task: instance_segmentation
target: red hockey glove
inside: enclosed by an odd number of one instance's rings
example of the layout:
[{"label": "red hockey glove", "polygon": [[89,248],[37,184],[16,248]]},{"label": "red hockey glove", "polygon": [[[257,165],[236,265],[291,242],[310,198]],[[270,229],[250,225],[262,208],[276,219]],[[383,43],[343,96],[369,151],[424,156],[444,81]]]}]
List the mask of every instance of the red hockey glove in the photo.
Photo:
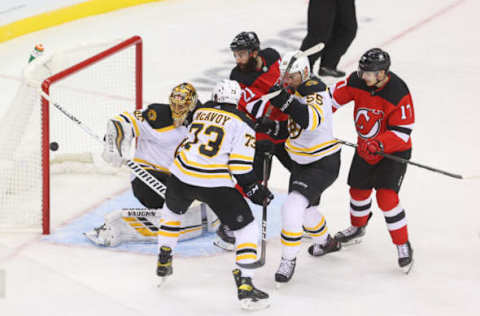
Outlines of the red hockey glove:
[{"label": "red hockey glove", "polygon": [[383,145],[380,141],[376,140],[371,140],[369,141],[363,142],[358,145],[358,153],[363,159],[367,161],[371,161],[376,159],[377,154],[383,152]]}]

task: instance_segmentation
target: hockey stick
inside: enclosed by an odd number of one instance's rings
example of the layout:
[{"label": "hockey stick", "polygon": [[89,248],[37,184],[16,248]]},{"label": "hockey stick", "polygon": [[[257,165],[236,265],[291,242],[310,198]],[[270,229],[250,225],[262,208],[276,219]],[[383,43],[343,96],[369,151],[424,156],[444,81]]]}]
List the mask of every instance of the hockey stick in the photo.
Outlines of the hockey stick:
[{"label": "hockey stick", "polygon": [[[298,52],[291,58],[283,76],[279,84],[282,88],[285,81],[286,77],[296,60],[297,60],[302,57],[306,57],[310,56],[319,52],[324,49],[325,43],[321,42],[304,51],[300,51]],[[261,97],[262,101],[267,101],[275,97],[281,93],[282,89],[281,89],[265,95]],[[269,109],[271,113],[271,108],[269,108]]]},{"label": "hockey stick", "polygon": [[[125,163],[129,169],[130,168],[135,176],[143,182],[149,187],[156,193],[160,196],[165,199],[166,186],[138,164],[130,159],[126,159]],[[62,113],[69,119],[75,123],[84,131],[100,143],[104,144],[104,140],[100,138],[97,134],[84,124],[76,117],[63,108],[60,104],[53,102],[49,96],[41,90],[39,90],[43,98],[44,98],[57,109]]]},{"label": "hockey stick", "polygon": [[[260,259],[252,263],[245,264],[237,263],[237,265],[243,268],[249,269],[253,269],[261,267],[265,264],[266,258],[266,244],[267,222],[267,204],[265,200],[263,204],[262,217],[262,226],[261,235],[262,233],[261,248]],[[264,182],[264,186],[268,189],[268,181],[270,176],[271,170],[272,154],[268,152],[265,155],[263,164],[264,164],[263,172]]]},{"label": "hockey stick", "polygon": [[[376,154],[386,157],[386,158],[394,160],[401,163],[409,164],[422,168],[435,172],[446,175],[447,176],[459,179],[467,179],[461,175],[452,173],[438,169],[418,163],[399,157],[389,154],[381,152],[377,152]],[[358,144],[351,143],[343,140],[337,139],[339,143],[352,147],[356,148]],[[470,178],[474,178],[476,177],[472,177]]]}]

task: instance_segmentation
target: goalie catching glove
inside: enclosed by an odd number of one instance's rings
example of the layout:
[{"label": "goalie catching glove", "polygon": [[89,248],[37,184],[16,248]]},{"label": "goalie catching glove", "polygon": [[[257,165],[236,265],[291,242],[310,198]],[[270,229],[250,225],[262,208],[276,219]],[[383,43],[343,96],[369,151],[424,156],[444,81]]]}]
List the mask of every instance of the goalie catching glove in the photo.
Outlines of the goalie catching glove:
[{"label": "goalie catching glove", "polygon": [[130,124],[113,119],[112,119],[107,122],[107,128],[104,145],[104,149],[102,153],[102,158],[108,163],[117,168],[121,167],[128,158],[130,151],[131,142],[134,136],[132,128]]}]

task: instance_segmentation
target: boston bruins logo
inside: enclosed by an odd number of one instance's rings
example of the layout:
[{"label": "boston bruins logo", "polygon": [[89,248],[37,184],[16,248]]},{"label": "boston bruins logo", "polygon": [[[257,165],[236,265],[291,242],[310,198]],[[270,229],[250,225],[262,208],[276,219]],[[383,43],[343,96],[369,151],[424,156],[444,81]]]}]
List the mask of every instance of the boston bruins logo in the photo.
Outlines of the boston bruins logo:
[{"label": "boston bruins logo", "polygon": [[152,121],[156,121],[157,117],[157,114],[155,110],[151,109],[149,111],[148,109],[147,115],[149,120]]},{"label": "boston bruins logo", "polygon": [[295,139],[299,137],[301,133],[301,129],[299,125],[297,125],[290,117],[288,120],[288,127],[289,135],[290,139]]}]

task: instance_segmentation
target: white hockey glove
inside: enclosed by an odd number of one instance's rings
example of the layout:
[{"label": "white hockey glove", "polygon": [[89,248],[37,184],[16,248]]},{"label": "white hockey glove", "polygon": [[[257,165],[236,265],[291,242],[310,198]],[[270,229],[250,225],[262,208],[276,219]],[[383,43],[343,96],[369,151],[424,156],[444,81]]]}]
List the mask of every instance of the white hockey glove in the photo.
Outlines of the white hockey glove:
[{"label": "white hockey glove", "polygon": [[111,119],[107,123],[107,129],[105,137],[104,148],[102,155],[102,158],[108,163],[117,168],[121,167],[129,155],[131,142],[134,136],[132,128],[130,124],[116,120]]}]

